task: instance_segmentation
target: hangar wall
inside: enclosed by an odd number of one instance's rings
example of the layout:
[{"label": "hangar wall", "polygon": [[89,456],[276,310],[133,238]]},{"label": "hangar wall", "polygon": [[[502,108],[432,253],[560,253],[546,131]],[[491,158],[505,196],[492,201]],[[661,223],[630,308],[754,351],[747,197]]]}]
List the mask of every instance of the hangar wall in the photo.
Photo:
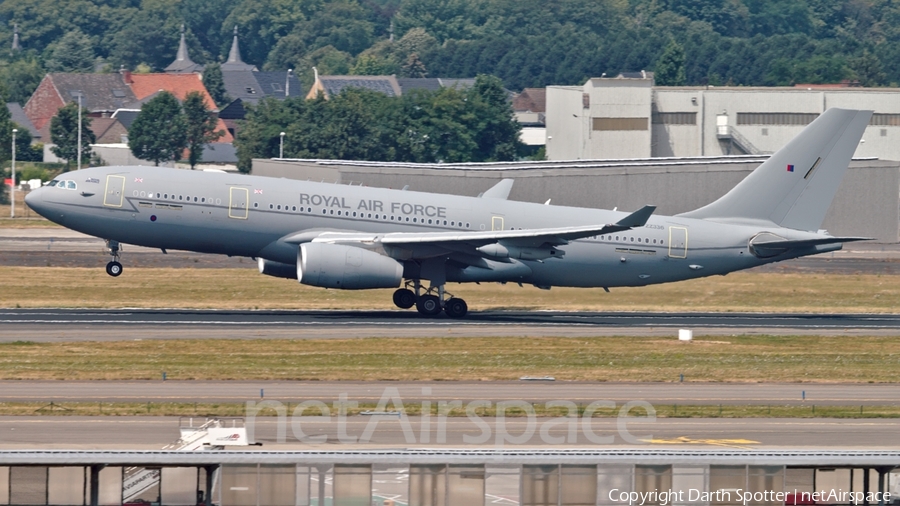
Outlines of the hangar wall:
[{"label": "hangar wall", "polygon": [[[551,198],[551,204],[632,211],[648,204],[658,205],[657,213],[669,215],[696,209],[722,196],[760,164],[766,157],[685,158],[554,162],[514,162],[510,163],[441,165],[315,160],[253,160],[253,175],[363,185],[398,189],[408,185],[410,190],[476,196],[503,178],[511,178],[516,180],[509,198],[513,200],[542,203]],[[833,235],[874,237],[880,243],[900,243],[900,162],[874,159],[853,160],[822,225]]]}]

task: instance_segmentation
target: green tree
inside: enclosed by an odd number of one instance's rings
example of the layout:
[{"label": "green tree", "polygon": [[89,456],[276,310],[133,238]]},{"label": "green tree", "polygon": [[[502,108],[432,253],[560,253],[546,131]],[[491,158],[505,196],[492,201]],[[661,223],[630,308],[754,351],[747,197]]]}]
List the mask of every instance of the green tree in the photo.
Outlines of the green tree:
[{"label": "green tree", "polygon": [[307,52],[307,47],[301,36],[295,33],[291,33],[283,37],[281,37],[269,53],[265,64],[264,69],[268,71],[276,71],[290,69],[298,69],[300,61]]},{"label": "green tree", "polygon": [[173,161],[181,158],[187,146],[187,124],[181,105],[175,96],[168,92],[163,91],[144,104],[131,126],[128,137],[130,150],[137,158],[152,161],[157,165],[161,162]]},{"label": "green tree", "polygon": [[[268,158],[275,157],[278,153],[280,138],[280,132],[288,130],[291,125],[304,123],[302,119],[308,107],[317,101],[307,101],[302,98],[293,98],[285,100],[276,100],[272,98],[265,98],[255,105],[246,104],[246,119],[237,134],[235,141],[238,158],[238,169],[245,174],[251,172],[252,158]],[[297,156],[292,150],[292,137],[288,137],[285,154],[291,156]],[[308,125],[309,130],[314,127]]]},{"label": "green tree", "polygon": [[0,69],[0,81],[4,82],[8,88],[9,94],[8,101],[22,104],[26,103],[40,83],[46,72],[39,65],[37,58],[26,58],[17,59],[4,68]]},{"label": "green tree", "polygon": [[11,119],[11,114],[9,110],[5,105],[7,103],[8,91],[4,83],[0,81],[0,163],[3,163],[11,159],[11,145],[12,141],[11,136],[11,130],[15,127]]},{"label": "green tree", "polygon": [[684,86],[686,82],[685,69],[685,55],[683,47],[673,40],[666,47],[657,61],[655,67],[655,84],[662,86]]},{"label": "green tree", "polygon": [[849,63],[851,69],[854,73],[862,86],[869,87],[883,85],[886,79],[886,75],[883,71],[881,62],[877,56],[868,51],[868,49],[864,49],[863,53],[857,58],[852,58]]},{"label": "green tree", "polygon": [[[78,106],[76,102],[71,102],[58,110],[57,115],[52,118],[50,128],[51,142],[56,145],[51,148],[52,153],[58,157],[66,160],[66,168],[70,167],[73,160],[77,163],[78,151]],[[95,134],[90,129],[91,120],[86,109],[82,108],[81,115],[81,159],[83,164],[85,160],[90,160],[91,154],[91,149],[90,145],[96,142]]]},{"label": "green tree", "polygon": [[427,73],[426,67],[419,57],[417,53],[411,53],[402,67],[402,76],[413,78],[422,78],[426,77]]},{"label": "green tree", "polygon": [[205,66],[202,77],[204,85],[212,97],[218,107],[223,107],[232,101],[225,90],[224,81],[220,63],[212,63]]},{"label": "green tree", "polygon": [[519,136],[521,127],[515,120],[514,115],[509,97],[500,80],[496,76],[480,75],[476,78],[475,85],[467,91],[467,103],[473,119],[469,123],[478,146],[474,157],[475,161],[495,161],[514,160],[520,145]]},{"label": "green tree", "polygon": [[350,69],[350,75],[388,75],[396,73],[396,65],[391,60],[368,54],[362,54],[357,57],[356,62]]},{"label": "green tree", "polygon": [[94,71],[95,55],[92,41],[89,36],[76,29],[63,35],[54,45],[46,61],[46,65],[49,71],[54,72],[90,72]]},{"label": "green tree", "polygon": [[217,116],[206,106],[204,96],[199,91],[192,91],[186,95],[185,100],[182,106],[187,127],[187,147],[189,151],[188,160],[193,170],[202,159],[203,147],[223,136],[224,132],[215,130],[217,123]]}]

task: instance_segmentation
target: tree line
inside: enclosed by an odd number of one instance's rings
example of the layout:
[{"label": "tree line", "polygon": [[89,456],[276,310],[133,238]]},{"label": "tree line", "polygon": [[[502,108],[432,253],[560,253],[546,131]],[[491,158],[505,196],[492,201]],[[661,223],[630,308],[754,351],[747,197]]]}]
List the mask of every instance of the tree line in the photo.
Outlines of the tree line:
[{"label": "tree line", "polygon": [[655,70],[663,62],[663,51],[673,43],[683,54],[684,85],[785,85],[856,80],[867,86],[896,86],[900,81],[900,3],[871,0],[605,0],[1,0],[0,5],[0,39],[11,42],[13,26],[17,24],[23,52],[0,52],[0,78],[9,85],[11,100],[24,103],[45,72],[114,71],[120,67],[159,71],[174,60],[182,23],[186,26],[186,37],[192,58],[199,63],[221,62],[228,54],[234,26],[238,26],[243,60],[268,70],[294,69],[307,86],[311,83],[313,65],[323,74],[397,74],[402,76],[471,77],[480,74],[497,75],[508,89],[582,83],[587,78],[624,71]]},{"label": "tree line", "polygon": [[477,76],[474,86],[464,89],[449,87],[434,91],[415,90],[400,97],[393,97],[367,90],[350,88],[328,99],[321,95],[313,100],[295,98],[281,101],[268,99],[248,108],[248,115],[235,140],[239,159],[238,168],[243,172],[250,172],[252,158],[271,158],[279,156],[284,131],[283,148],[285,158],[312,158],[415,162],[477,162],[515,159],[522,147],[518,140],[519,128],[501,82],[494,76]]}]

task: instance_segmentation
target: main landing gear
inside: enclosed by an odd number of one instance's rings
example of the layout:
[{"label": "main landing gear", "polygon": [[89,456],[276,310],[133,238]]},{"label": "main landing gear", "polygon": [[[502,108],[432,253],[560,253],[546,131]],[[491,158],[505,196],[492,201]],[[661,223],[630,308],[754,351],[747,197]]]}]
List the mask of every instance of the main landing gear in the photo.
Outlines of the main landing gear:
[{"label": "main landing gear", "polygon": [[[414,280],[406,283],[406,287],[396,290],[393,295],[393,301],[396,306],[403,309],[408,309],[414,306],[421,315],[432,317],[439,315],[443,311],[451,318],[462,318],[468,313],[468,306],[464,300],[445,293],[444,285],[432,286],[422,293],[422,288],[419,280]],[[445,295],[450,295],[450,299],[444,300]],[[408,288],[411,284],[413,289]]]},{"label": "main landing gear", "polygon": [[112,240],[106,240],[108,254],[109,253],[113,259],[106,266],[106,271],[108,275],[115,277],[121,275],[123,268],[122,264],[118,261],[120,256],[120,251],[119,242]]}]

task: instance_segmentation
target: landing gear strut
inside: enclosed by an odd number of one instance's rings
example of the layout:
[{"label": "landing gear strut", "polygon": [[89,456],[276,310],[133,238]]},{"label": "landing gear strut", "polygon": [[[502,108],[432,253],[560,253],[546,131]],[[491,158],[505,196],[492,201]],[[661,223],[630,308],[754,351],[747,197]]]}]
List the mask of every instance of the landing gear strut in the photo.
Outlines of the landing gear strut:
[{"label": "landing gear strut", "polygon": [[[454,297],[444,291],[444,285],[432,286],[423,292],[420,280],[407,281],[405,287],[395,291],[393,295],[393,301],[396,306],[403,309],[408,309],[415,306],[418,312],[424,316],[433,317],[439,315],[443,310],[449,317],[456,318],[464,317],[468,310],[467,304],[463,299]],[[445,300],[445,295],[450,295],[449,299]]]},{"label": "landing gear strut", "polygon": [[115,277],[121,275],[123,268],[122,264],[118,261],[120,256],[120,251],[119,242],[112,240],[108,240],[106,241],[108,253],[112,256],[113,260],[106,264],[106,271],[108,275]]}]

